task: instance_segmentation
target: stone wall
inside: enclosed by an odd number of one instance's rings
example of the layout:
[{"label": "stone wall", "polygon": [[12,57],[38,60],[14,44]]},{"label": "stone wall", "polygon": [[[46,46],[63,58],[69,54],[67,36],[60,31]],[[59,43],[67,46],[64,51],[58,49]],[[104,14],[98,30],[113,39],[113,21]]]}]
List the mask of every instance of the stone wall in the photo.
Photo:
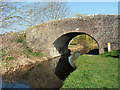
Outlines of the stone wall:
[{"label": "stone wall", "polygon": [[[119,18],[118,15],[92,15],[88,16],[78,17],[72,18],[68,18],[59,20],[55,20],[49,21],[45,23],[43,23],[39,25],[29,28],[26,31],[26,39],[28,47],[29,47],[32,49],[38,50],[44,53],[46,53],[46,55],[53,57],[58,55],[61,54],[60,51],[61,48],[66,54],[67,48],[68,50],[67,46],[69,42],[73,37],[78,35],[84,33],[88,34],[89,35],[95,39],[98,43],[99,45],[99,49],[100,53],[102,53],[104,52],[104,48],[107,48],[107,44],[110,43],[111,43],[111,48],[112,50],[116,50],[120,49],[119,47],[120,44],[118,44],[120,41],[118,37],[119,34],[118,23]],[[55,46],[55,43],[54,45],[52,44],[56,42],[60,43],[59,44]],[[57,41],[58,39],[59,41],[59,42]],[[74,36],[73,35],[74,33]]]}]

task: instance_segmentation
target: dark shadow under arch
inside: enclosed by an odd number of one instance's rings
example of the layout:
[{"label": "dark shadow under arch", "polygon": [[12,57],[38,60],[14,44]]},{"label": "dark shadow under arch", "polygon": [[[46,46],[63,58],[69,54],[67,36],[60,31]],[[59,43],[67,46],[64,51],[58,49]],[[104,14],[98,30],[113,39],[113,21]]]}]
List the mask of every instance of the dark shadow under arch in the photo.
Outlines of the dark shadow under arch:
[{"label": "dark shadow under arch", "polygon": [[78,35],[85,34],[86,34],[92,38],[97,42],[99,48],[99,44],[98,41],[94,39],[95,38],[90,35],[84,32],[70,32],[68,33],[67,33],[63,35],[56,39],[53,43],[54,47],[58,50],[58,52],[62,55],[69,53],[70,53],[70,50],[68,50],[68,45],[71,40]]}]

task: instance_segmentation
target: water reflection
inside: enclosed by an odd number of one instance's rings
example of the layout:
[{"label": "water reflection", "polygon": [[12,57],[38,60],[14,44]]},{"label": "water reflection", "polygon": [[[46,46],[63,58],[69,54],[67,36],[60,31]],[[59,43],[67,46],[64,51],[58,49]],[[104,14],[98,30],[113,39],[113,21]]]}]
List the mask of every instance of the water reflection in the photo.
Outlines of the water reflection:
[{"label": "water reflection", "polygon": [[27,84],[25,81],[17,83],[15,83],[5,82],[3,79],[2,82],[2,88],[29,88],[29,82],[27,80]]},{"label": "water reflection", "polygon": [[[28,83],[29,82],[25,83],[27,82],[20,83],[22,82],[15,81],[13,81],[18,83],[9,83],[2,81],[3,83],[3,88],[60,88],[62,86],[63,82],[63,80],[65,80],[70,74],[72,72],[75,70],[75,66],[74,61],[75,60],[79,57],[80,53],[73,53],[72,56],[69,54],[64,55],[62,56],[49,61],[47,61],[38,66],[36,66],[30,71],[29,72],[27,77],[29,78],[26,80],[30,82]],[[21,80],[23,80],[22,77]],[[7,79],[6,77],[5,79]],[[9,81],[8,79],[7,81]]]},{"label": "water reflection", "polygon": [[76,68],[74,61],[77,60],[80,55],[82,55],[78,50],[77,52],[73,52],[68,58],[68,60],[70,64],[73,68]]},{"label": "water reflection", "polygon": [[59,59],[57,57],[56,59],[45,62],[38,67],[36,67],[32,70],[31,71],[28,77],[28,79],[30,83],[30,88],[60,88],[62,86],[63,82],[62,80],[57,77],[54,73],[55,67],[56,67],[56,63],[57,63]]},{"label": "water reflection", "polygon": [[68,60],[68,57],[71,55],[67,54],[62,56],[61,55],[61,59],[60,57],[58,64],[57,62],[57,65],[55,69],[55,73],[60,79],[65,80],[66,78],[67,77],[68,77],[70,73],[74,70],[75,70],[70,64]]},{"label": "water reflection", "polygon": [[65,80],[70,74],[72,72],[76,69],[76,67],[74,63],[74,62],[81,54],[78,52],[74,52],[72,55],[68,54],[61,56],[61,58],[59,60],[55,69],[55,73],[60,79]]}]

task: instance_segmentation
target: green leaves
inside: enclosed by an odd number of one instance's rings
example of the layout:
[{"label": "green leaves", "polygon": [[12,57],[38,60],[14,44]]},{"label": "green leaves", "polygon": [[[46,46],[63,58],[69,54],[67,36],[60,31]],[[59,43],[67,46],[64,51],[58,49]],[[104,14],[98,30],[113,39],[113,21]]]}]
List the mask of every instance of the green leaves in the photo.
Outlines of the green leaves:
[{"label": "green leaves", "polygon": [[23,43],[23,39],[21,38],[19,38],[15,41],[18,43]]},{"label": "green leaves", "polygon": [[7,62],[9,60],[14,60],[14,57],[11,56],[6,58]]}]

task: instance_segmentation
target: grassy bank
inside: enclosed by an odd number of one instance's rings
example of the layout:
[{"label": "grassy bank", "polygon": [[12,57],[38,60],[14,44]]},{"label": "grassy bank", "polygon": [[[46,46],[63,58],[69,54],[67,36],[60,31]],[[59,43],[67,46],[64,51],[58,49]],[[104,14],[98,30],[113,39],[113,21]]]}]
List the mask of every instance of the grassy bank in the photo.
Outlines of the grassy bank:
[{"label": "grassy bank", "polygon": [[63,84],[62,88],[118,88],[118,58],[114,58],[119,52],[120,54],[120,51],[112,51],[112,52],[99,55],[93,55],[95,56],[89,55],[83,55],[78,58],[75,62],[76,66],[77,69],[73,72],[70,75],[64,82],[64,86]]},{"label": "grassy bank", "polygon": [[1,69],[1,73],[2,77],[7,78],[14,78],[14,76],[17,77],[22,77],[25,73],[30,70],[32,66],[33,67],[38,64],[41,63],[46,60],[46,58],[43,53],[42,53],[39,51],[30,49],[27,45],[26,42],[26,34],[24,33],[16,32],[18,33],[13,32],[15,33],[8,33],[1,36],[2,40],[3,47],[0,47],[0,56],[1,60],[0,65],[2,67]]},{"label": "grassy bank", "polygon": [[[40,58],[44,55],[39,51],[32,52],[34,51],[32,50],[31,49],[27,47],[26,41],[26,37],[25,33],[21,33],[23,34],[19,33],[18,34],[16,33],[15,35],[15,33],[11,36],[11,40],[9,40],[9,37],[6,36],[5,38],[3,36],[3,40],[4,48],[3,47],[0,51],[0,58],[2,58],[2,61],[7,61],[8,63],[8,61],[17,59],[20,55],[23,55],[27,57],[27,58],[34,57],[40,57]],[[4,39],[7,37],[8,39],[5,41]],[[10,46],[7,46],[8,45]]]}]

